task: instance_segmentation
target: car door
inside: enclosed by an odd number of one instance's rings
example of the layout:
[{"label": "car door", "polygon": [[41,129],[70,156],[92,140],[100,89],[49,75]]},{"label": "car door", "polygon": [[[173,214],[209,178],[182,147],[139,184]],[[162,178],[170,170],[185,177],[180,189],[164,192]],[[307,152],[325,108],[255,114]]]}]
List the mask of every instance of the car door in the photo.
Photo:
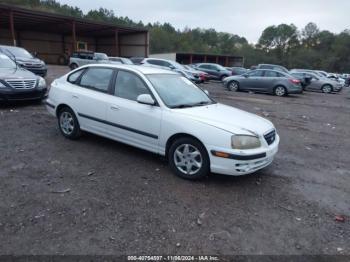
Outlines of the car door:
[{"label": "car door", "polygon": [[260,92],[272,92],[278,81],[282,75],[275,71],[269,70],[263,70],[263,77],[261,77],[260,81],[257,81],[256,86],[256,90]]},{"label": "car door", "polygon": [[259,90],[260,86],[259,85],[263,78],[263,70],[255,70],[246,74],[241,80],[240,85],[240,89],[245,90]]},{"label": "car door", "polygon": [[309,77],[310,81],[309,85],[305,88],[308,90],[313,90],[311,91],[320,90],[322,85],[320,82],[319,77],[318,79],[315,75],[311,74],[305,73],[305,76]]},{"label": "car door", "polygon": [[158,104],[154,105],[148,105],[137,103],[137,97],[142,94],[150,94],[153,96],[146,83],[140,76],[133,72],[124,70],[119,70],[114,81],[114,96],[108,99],[107,114],[107,120],[109,124],[109,134],[116,139],[135,146],[154,152],[158,152],[159,139],[160,133],[162,112]]},{"label": "car door", "polygon": [[68,82],[70,82],[70,94],[69,100],[71,106],[77,115],[80,126],[84,130],[99,134],[106,134],[106,113],[107,105],[106,100],[111,94],[111,83],[115,70],[110,68],[98,67],[91,67],[82,70],[82,74],[76,79],[74,79],[74,73],[68,78]]}]

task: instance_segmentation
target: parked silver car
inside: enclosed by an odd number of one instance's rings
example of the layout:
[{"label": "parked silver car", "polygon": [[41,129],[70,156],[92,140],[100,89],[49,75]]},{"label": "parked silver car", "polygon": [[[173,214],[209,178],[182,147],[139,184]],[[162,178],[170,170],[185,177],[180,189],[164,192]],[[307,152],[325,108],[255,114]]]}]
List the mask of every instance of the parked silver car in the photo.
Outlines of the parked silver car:
[{"label": "parked silver car", "polygon": [[242,90],[274,94],[274,95],[279,96],[284,96],[290,94],[297,94],[302,93],[302,88],[300,80],[297,79],[289,74],[274,70],[266,70],[258,69],[254,70],[242,75],[228,77],[224,79],[224,85],[228,90],[233,91],[240,91]]},{"label": "parked silver car", "polygon": [[333,80],[310,71],[309,70],[303,71],[299,69],[300,70],[292,70],[291,74],[295,76],[295,77],[300,76],[306,77],[310,79],[310,80],[307,86],[305,86],[305,90],[314,91],[320,91],[324,93],[328,93],[337,92],[341,91],[343,86],[342,84],[338,82]]},{"label": "parked silver car", "polygon": [[192,70],[187,69],[182,65],[177,62],[165,59],[153,58],[146,58],[142,60],[141,65],[150,66],[155,66],[159,68],[175,71],[193,82],[198,83],[202,82],[201,81],[199,73]]}]

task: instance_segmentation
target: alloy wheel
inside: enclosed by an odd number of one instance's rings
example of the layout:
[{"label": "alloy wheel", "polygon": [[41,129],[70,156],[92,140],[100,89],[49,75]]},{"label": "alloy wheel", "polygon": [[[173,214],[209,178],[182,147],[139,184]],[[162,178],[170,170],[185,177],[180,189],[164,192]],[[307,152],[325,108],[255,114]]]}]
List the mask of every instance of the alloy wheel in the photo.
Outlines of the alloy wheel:
[{"label": "alloy wheel", "polygon": [[329,85],[325,85],[324,87],[323,85],[322,91],[325,93],[330,93],[332,90],[330,86]]},{"label": "alloy wheel", "polygon": [[67,135],[71,135],[74,130],[74,119],[70,112],[66,112],[65,110],[60,116],[60,127],[63,133]]},{"label": "alloy wheel", "polygon": [[232,91],[237,91],[238,90],[238,86],[237,82],[233,81],[234,82],[229,83],[229,90]]},{"label": "alloy wheel", "polygon": [[203,159],[201,154],[199,150],[194,146],[190,144],[181,144],[175,149],[173,157],[176,168],[181,172],[187,175],[195,175],[201,168],[203,163]]},{"label": "alloy wheel", "polygon": [[281,86],[278,86],[277,88],[276,86],[275,93],[277,96],[284,96],[286,93],[285,88]]}]

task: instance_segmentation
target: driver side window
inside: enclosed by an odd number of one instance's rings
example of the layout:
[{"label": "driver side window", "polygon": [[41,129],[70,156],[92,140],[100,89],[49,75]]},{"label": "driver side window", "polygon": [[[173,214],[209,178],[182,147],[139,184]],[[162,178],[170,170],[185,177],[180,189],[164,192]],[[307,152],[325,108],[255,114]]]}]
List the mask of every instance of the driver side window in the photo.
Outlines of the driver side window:
[{"label": "driver side window", "polygon": [[142,94],[150,94],[149,90],[141,79],[133,73],[132,73],[125,71],[119,71],[117,75],[116,81],[115,84],[115,95],[121,98],[124,98],[130,100],[137,101],[137,97]]}]

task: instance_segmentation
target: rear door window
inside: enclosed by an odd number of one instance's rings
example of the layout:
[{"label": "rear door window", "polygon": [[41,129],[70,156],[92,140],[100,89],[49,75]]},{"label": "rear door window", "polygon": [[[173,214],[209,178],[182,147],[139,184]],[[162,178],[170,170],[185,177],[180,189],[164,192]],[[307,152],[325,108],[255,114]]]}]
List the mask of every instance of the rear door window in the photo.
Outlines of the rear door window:
[{"label": "rear door window", "polygon": [[107,93],[109,89],[110,84],[114,71],[113,69],[109,68],[99,68],[95,67],[97,68],[89,68],[82,76],[80,80],[80,86],[93,89],[97,91],[103,92]]},{"label": "rear door window", "polygon": [[267,77],[280,77],[280,74],[276,72],[272,71],[265,71],[265,72],[264,76]]},{"label": "rear door window", "polygon": [[263,70],[257,70],[253,71],[247,74],[251,77],[262,77],[263,75]]}]

